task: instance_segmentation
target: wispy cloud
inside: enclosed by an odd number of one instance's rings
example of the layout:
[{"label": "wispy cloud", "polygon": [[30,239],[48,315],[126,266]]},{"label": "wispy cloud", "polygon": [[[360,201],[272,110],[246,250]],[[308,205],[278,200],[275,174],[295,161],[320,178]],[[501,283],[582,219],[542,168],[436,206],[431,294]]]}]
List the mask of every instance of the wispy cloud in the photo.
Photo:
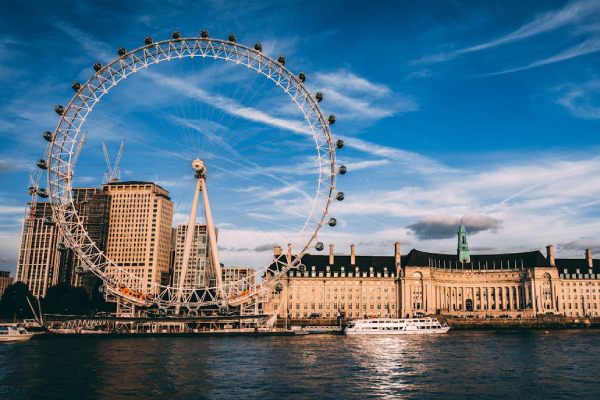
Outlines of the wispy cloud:
[{"label": "wispy cloud", "polygon": [[600,93],[600,80],[593,80],[579,84],[564,84],[554,90],[560,93],[556,103],[564,107],[576,117],[587,119],[600,119],[600,102],[597,101],[597,98]]},{"label": "wispy cloud", "polygon": [[347,120],[354,120],[371,121],[378,120],[402,113],[417,111],[419,107],[414,97],[407,95],[394,93],[387,85],[372,82],[346,70],[340,70],[333,72],[323,72],[315,74],[315,83],[310,85],[325,93],[327,104],[339,116]]},{"label": "wispy cloud", "polygon": [[55,27],[67,34],[71,38],[78,42],[87,55],[92,56],[99,57],[101,61],[108,61],[115,58],[115,52],[105,43],[94,38],[88,34],[81,30],[65,22],[56,22]]},{"label": "wispy cloud", "polygon": [[[312,135],[306,124],[300,121],[277,117],[255,108],[243,105],[232,99],[219,94],[209,92],[196,85],[191,84],[185,80],[148,71],[145,73],[154,83],[168,88],[195,100],[205,103],[235,117],[290,131],[302,135]],[[448,168],[434,161],[420,155],[392,147],[377,144],[353,137],[336,135],[345,140],[347,146],[370,155],[392,159],[402,162],[410,169],[425,172],[448,170]],[[383,86],[379,86],[353,76],[355,90],[372,89],[379,93],[388,93],[391,91]],[[340,76],[336,75],[331,78],[335,85],[341,85]]]},{"label": "wispy cloud", "polygon": [[600,9],[600,3],[592,0],[580,1],[570,2],[561,9],[547,12],[537,16],[531,21],[523,25],[517,29],[509,33],[489,41],[475,45],[458,49],[453,51],[426,56],[417,61],[417,63],[430,63],[448,61],[465,54],[481,51],[530,38],[541,34],[571,25],[575,25],[586,19],[596,16]]},{"label": "wispy cloud", "polygon": [[[348,232],[360,232],[367,226],[372,235],[379,237],[379,233],[393,225],[407,227],[395,231],[395,239],[412,241],[416,239],[423,240],[417,246],[437,250],[447,247],[452,250],[454,234],[461,216],[467,217],[466,223],[478,234],[472,242],[475,246],[497,248],[503,251],[533,249],[544,246],[549,243],[565,243],[580,237],[595,237],[600,229],[600,222],[595,218],[588,217],[600,204],[600,178],[596,175],[600,167],[600,158],[582,154],[540,153],[529,157],[532,161],[523,160],[515,165],[494,165],[478,166],[476,170],[462,168],[439,179],[434,175],[424,175],[418,187],[404,186],[392,191],[379,188],[364,190],[346,190],[347,198],[340,204],[336,204],[334,211],[339,220],[348,222]],[[512,161],[521,158],[517,153],[509,157]],[[430,239],[437,239],[435,244],[429,244]]]},{"label": "wispy cloud", "polygon": [[600,51],[600,37],[597,37],[588,39],[577,45],[552,56],[535,61],[523,66],[507,69],[500,71],[484,74],[482,76],[494,76],[532,69],[542,66],[556,63],[593,53]]},{"label": "wispy cloud", "polygon": [[425,156],[412,152],[389,146],[386,146],[367,141],[354,137],[341,136],[345,141],[349,147],[371,155],[386,158],[404,166],[406,171],[412,171],[420,173],[441,173],[452,172],[451,168],[441,163],[435,161]]}]

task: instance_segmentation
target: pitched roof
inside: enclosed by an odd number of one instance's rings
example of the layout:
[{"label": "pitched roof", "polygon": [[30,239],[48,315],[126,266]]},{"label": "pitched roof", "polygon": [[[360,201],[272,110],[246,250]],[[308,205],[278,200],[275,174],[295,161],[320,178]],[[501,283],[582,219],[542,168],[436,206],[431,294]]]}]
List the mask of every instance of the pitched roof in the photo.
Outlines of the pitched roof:
[{"label": "pitched roof", "polygon": [[314,266],[316,272],[326,272],[326,267],[330,266],[330,272],[340,272],[342,267],[348,272],[353,272],[357,266],[361,272],[368,272],[372,266],[375,273],[379,272],[383,273],[385,267],[389,273],[395,272],[395,261],[394,256],[355,256],[355,265],[351,264],[351,255],[334,255],[334,265],[329,265],[329,255],[319,255],[305,254],[302,258],[302,263],[306,266],[308,271],[312,271],[312,267]]},{"label": "pitched roof", "polygon": [[457,269],[497,269],[532,268],[538,266],[549,266],[549,263],[540,251],[534,251],[515,253],[491,254],[471,255],[471,263],[460,263],[456,254],[446,254],[425,252],[414,249],[409,252],[407,262],[403,262],[402,266],[434,266],[442,268]]},{"label": "pitched roof", "polygon": [[[577,274],[578,268],[580,274],[586,274],[590,273],[587,261],[584,257],[583,259],[555,259],[555,264],[557,269],[560,274],[564,273],[567,269],[566,273],[571,274]],[[592,273],[596,274],[600,274],[600,260],[594,258],[592,261],[593,266]]]}]

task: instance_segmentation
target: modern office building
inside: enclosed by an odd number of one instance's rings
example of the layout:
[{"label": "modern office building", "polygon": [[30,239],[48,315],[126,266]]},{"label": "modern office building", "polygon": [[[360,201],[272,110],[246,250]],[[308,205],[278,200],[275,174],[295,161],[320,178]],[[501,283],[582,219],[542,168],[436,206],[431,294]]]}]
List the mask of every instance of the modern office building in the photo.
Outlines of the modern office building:
[{"label": "modern office building", "polygon": [[[209,251],[208,240],[206,225],[202,224],[196,224],[190,253],[187,271],[183,288],[201,288],[208,284],[206,276],[209,260],[208,255]],[[173,287],[179,287],[184,255],[185,240],[188,228],[187,224],[181,224],[177,226],[175,237],[175,249],[173,269]]]},{"label": "modern office building", "polygon": [[173,212],[173,204],[169,197],[169,193],[160,186],[150,182],[130,181],[104,184],[102,188],[110,196],[108,232],[106,251],[107,257],[122,268],[118,271],[107,271],[113,274],[132,289],[147,294],[155,284],[168,284],[169,278],[170,246],[172,230]]},{"label": "modern office building", "polygon": [[[109,195],[103,190],[96,188],[73,188],[73,200],[80,219],[83,223],[84,227],[90,238],[96,245],[100,251],[106,251],[106,247],[108,235],[109,209]],[[59,278],[60,281],[69,282],[72,286],[83,287],[90,293],[93,288],[98,285],[98,278],[90,272],[80,272],[83,266],[80,259],[76,256],[72,255],[67,267]]]},{"label": "modern office building", "polygon": [[13,281],[13,279],[10,275],[9,271],[0,271],[0,299],[7,287],[11,285]]},{"label": "modern office building", "polygon": [[230,286],[235,289],[236,292],[242,292],[250,289],[256,282],[256,269],[249,267],[237,267],[234,266],[230,267],[222,267],[222,281],[226,288]]},{"label": "modern office building", "polygon": [[49,202],[38,202],[30,205],[28,214],[24,218],[20,239],[20,246],[15,279],[25,283],[35,297],[45,297],[47,288],[59,282],[59,266],[66,256],[64,252],[59,252],[56,247],[60,241],[59,230],[53,218],[51,206]]}]

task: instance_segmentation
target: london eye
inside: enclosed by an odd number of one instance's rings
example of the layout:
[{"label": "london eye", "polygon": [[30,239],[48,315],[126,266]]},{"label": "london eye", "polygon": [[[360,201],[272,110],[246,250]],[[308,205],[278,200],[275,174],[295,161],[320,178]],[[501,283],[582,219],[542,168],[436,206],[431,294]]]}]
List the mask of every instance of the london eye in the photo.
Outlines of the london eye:
[{"label": "london eye", "polygon": [[[336,191],[336,176],[346,174],[346,167],[336,165],[336,150],[343,148],[343,142],[332,137],[331,127],[336,121],[335,116],[324,114],[319,106],[325,95],[320,92],[312,93],[306,85],[307,73],[292,73],[284,56],[273,58],[263,54],[263,44],[257,43],[251,47],[238,43],[235,36],[231,34],[225,39],[212,38],[205,30],[197,37],[185,37],[175,31],[170,39],[158,41],[148,37],[142,46],[130,51],[119,47],[115,59],[105,65],[97,62],[93,64],[93,73],[86,82],[72,82],[74,95],[66,105],[57,105],[54,109],[60,120],[54,130],[43,132],[43,138],[48,142],[44,157],[37,162],[39,170],[38,176],[32,180],[29,190],[35,203],[37,197],[49,199],[54,216],[46,223],[59,225],[62,237],[61,246],[71,249],[81,262],[82,267],[102,280],[104,290],[109,294],[135,306],[154,306],[163,310],[178,309],[196,310],[205,306],[236,307],[255,302],[282,286],[278,282],[291,270],[304,268],[300,261],[303,255],[311,250],[321,251],[325,246],[318,238],[322,228],[332,228],[337,225],[337,220],[330,213],[331,202],[344,200],[344,193]],[[292,105],[304,125],[295,130],[312,141],[314,151],[311,166],[316,177],[313,196],[303,201],[309,204],[298,234],[301,239],[297,242],[293,257],[275,257],[256,268],[255,277],[266,277],[262,279],[241,278],[244,282],[236,281],[225,283],[221,281],[219,253],[207,189],[210,185],[211,163],[200,154],[188,160],[188,173],[195,176],[194,199],[188,221],[188,228],[196,224],[196,210],[201,192],[211,251],[211,268],[214,279],[202,287],[185,284],[186,269],[189,258],[190,229],[187,236],[184,267],[177,282],[166,284],[152,282],[147,290],[143,290],[146,279],[130,272],[111,259],[90,237],[74,203],[73,184],[78,156],[84,144],[86,124],[95,106],[123,81],[152,66],[181,59],[213,60],[253,71],[267,81],[287,99],[285,106]],[[47,186],[44,181],[40,176],[47,176]]]}]

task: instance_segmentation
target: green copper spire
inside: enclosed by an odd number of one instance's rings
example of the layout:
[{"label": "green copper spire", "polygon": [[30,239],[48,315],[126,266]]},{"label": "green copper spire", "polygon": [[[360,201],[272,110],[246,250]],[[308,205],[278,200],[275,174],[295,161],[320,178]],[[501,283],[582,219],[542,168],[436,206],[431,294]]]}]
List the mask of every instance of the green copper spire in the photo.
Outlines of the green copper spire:
[{"label": "green copper spire", "polygon": [[461,224],[458,231],[458,240],[457,253],[459,260],[459,262],[463,263],[467,263],[471,262],[469,249],[467,239],[467,232],[462,220],[461,219]]}]

